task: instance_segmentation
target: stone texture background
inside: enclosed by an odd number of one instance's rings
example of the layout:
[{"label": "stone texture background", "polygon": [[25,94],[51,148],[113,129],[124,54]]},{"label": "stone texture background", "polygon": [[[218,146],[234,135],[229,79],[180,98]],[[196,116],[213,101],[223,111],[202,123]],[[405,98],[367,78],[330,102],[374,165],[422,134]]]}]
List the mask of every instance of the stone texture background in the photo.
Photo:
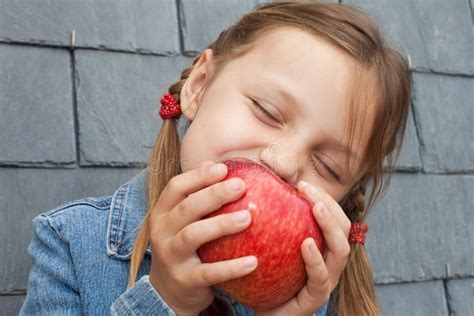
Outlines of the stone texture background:
[{"label": "stone texture background", "polygon": [[[0,0],[0,315],[13,315],[18,312],[27,291],[27,279],[31,263],[26,250],[32,236],[31,218],[58,205],[77,198],[109,194],[144,167],[161,123],[155,112],[160,96],[201,50],[240,15],[252,9],[260,0],[102,0],[98,1],[46,0]],[[474,308],[474,215],[474,160],[473,123],[474,73],[473,0],[342,0],[372,12],[391,43],[410,57],[413,83],[412,110],[402,155],[389,190],[376,205],[369,219],[370,230],[366,244],[374,272],[378,297],[385,315],[472,315]],[[75,29],[75,46],[71,45],[71,33]]]}]

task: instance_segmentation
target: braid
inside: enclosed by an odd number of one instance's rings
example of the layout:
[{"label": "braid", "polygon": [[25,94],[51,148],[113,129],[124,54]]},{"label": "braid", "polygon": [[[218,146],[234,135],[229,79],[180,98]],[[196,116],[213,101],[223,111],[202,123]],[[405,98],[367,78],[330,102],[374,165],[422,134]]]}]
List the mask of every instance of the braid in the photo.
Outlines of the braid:
[{"label": "braid", "polygon": [[[341,202],[341,206],[352,223],[356,222],[363,223],[367,216],[367,212],[365,199],[365,195],[367,188],[367,177],[363,177],[346,196]],[[350,264],[353,257],[358,254],[361,246],[363,249],[364,245],[356,244],[350,244],[351,250],[348,260],[348,264]]]},{"label": "braid", "polygon": [[341,203],[341,205],[349,219],[353,222],[363,222],[367,214],[366,209],[365,196],[367,188],[367,182],[362,179],[359,182],[351,192],[347,194],[345,198]]}]

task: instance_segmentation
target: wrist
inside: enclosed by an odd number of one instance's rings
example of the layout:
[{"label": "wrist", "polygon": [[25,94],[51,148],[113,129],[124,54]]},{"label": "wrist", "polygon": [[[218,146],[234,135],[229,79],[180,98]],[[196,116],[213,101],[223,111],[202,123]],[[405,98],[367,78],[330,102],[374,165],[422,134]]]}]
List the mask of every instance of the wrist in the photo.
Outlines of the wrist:
[{"label": "wrist", "polygon": [[150,283],[155,290],[164,302],[173,310],[176,315],[177,316],[198,316],[199,313],[192,312],[188,311],[184,311],[174,305],[170,298],[159,286],[160,282],[159,281],[155,279],[154,274],[150,270],[149,279]]},{"label": "wrist", "polygon": [[162,287],[163,282],[157,278],[153,272],[153,266],[150,271],[149,277],[149,281],[152,286],[161,298],[175,314],[177,316],[199,316],[200,311],[197,311],[193,309],[186,309],[180,308],[181,304],[179,304],[180,300],[171,294],[167,292],[165,288]]}]

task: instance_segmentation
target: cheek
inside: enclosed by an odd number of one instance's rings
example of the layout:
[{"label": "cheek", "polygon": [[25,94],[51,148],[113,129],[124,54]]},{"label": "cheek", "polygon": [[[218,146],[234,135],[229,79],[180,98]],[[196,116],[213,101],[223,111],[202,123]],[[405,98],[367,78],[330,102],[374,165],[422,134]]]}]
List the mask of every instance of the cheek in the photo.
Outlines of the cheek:
[{"label": "cheek", "polygon": [[241,151],[261,145],[264,141],[264,137],[255,137],[255,135],[261,135],[262,123],[258,122],[246,104],[238,104],[216,105],[213,111],[204,110],[196,115],[195,119],[185,134],[181,146],[181,167],[184,172],[198,167],[204,159],[217,160],[227,153]]},{"label": "cheek", "polygon": [[223,109],[218,114],[220,119],[213,121],[213,127],[207,135],[209,143],[209,145],[213,147],[214,151],[219,152],[221,155],[231,151],[241,151],[260,146],[265,142],[265,136],[262,129],[262,123],[257,120],[254,115],[248,107],[249,106],[241,101],[241,104],[236,104],[231,108]]},{"label": "cheek", "polygon": [[209,142],[203,142],[203,140],[209,137],[206,130],[205,126],[201,125],[199,121],[196,120],[195,119],[185,133],[181,144],[180,155],[180,160],[181,170],[185,172],[199,167],[203,160],[213,160],[213,154],[210,146],[208,146]]}]

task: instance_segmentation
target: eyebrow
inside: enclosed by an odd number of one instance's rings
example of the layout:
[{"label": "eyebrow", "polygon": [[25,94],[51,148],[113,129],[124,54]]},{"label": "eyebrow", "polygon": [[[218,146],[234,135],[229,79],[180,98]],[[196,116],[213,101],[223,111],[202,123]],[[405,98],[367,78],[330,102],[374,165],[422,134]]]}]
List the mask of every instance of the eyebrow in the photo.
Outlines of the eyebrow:
[{"label": "eyebrow", "polygon": [[[259,89],[266,91],[270,93],[275,93],[279,94],[282,98],[289,102],[296,107],[300,107],[303,103],[282,84],[279,83],[278,80],[262,79],[256,82]],[[345,154],[352,158],[355,158],[356,162],[360,162],[361,160],[357,153],[348,147],[350,146],[344,144],[335,138],[330,136],[331,142],[334,143],[338,151],[342,151]],[[275,90],[266,88],[267,84],[268,85],[273,86]]]},{"label": "eyebrow", "polygon": [[[285,85],[279,83],[275,80],[263,79],[262,80],[256,82],[256,84],[260,90],[267,91],[271,95],[275,93],[279,94],[282,98],[289,102],[293,105],[297,107],[299,107],[304,103],[288,90],[285,87]],[[274,87],[272,89],[268,89],[267,86],[269,85]]]}]

